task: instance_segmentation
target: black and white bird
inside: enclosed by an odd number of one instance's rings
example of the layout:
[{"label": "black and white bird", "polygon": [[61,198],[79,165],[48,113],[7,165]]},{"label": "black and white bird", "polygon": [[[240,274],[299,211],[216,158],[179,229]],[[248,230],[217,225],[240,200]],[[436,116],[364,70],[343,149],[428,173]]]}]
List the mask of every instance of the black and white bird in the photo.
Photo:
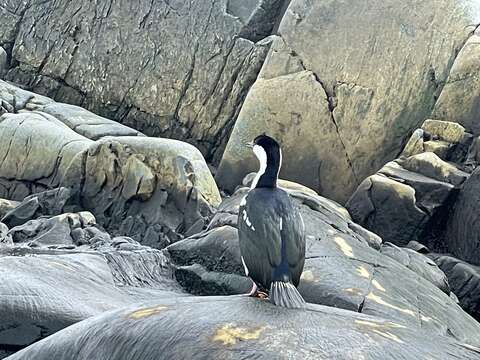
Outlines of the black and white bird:
[{"label": "black and white bird", "polygon": [[251,186],[250,190],[240,204],[238,222],[239,241],[242,259],[246,275],[253,279],[254,285],[251,294],[257,293],[257,284],[261,289],[269,291],[269,299],[273,304],[289,308],[303,308],[305,303],[297,289],[304,266],[305,256],[305,232],[303,220],[300,214],[293,204],[287,192],[277,187],[277,182],[282,160],[282,154],[279,144],[271,137],[264,135],[259,135],[249,146],[253,147],[253,151],[260,163],[260,168]]}]

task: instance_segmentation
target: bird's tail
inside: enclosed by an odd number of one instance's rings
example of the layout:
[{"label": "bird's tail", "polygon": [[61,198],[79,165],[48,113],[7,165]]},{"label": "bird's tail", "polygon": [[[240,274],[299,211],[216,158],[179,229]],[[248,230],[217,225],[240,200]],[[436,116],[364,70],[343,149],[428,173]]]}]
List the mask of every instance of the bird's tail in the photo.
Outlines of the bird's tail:
[{"label": "bird's tail", "polygon": [[277,306],[286,307],[284,308],[300,309],[305,308],[306,302],[300,294],[297,289],[291,282],[276,281],[271,283],[269,295],[270,302]]}]

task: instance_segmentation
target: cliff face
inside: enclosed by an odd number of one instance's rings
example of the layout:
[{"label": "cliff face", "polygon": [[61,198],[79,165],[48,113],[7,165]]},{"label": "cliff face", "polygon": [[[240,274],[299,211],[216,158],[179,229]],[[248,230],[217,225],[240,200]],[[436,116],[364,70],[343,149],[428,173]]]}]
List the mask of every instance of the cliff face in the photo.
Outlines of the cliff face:
[{"label": "cliff face", "polygon": [[[454,84],[466,62],[455,61],[458,53],[480,20],[479,2],[475,0],[409,1],[371,1],[367,4],[350,1],[255,0],[245,1],[141,1],[133,3],[118,1],[32,1],[15,2],[3,0],[0,7],[5,19],[0,26],[0,42],[9,52],[10,69],[6,77],[58,101],[77,104],[150,135],[180,139],[197,146],[210,162],[222,164],[217,178],[221,187],[231,191],[256,164],[238,144],[264,130],[280,139],[284,146],[285,163],[282,174],[285,178],[301,182],[339,201],[345,201],[360,182],[398,154],[410,133],[430,115],[448,78],[448,93],[454,91]],[[476,97],[470,93],[470,108],[452,109],[452,96],[445,92],[434,111],[465,122],[475,108]]]}]

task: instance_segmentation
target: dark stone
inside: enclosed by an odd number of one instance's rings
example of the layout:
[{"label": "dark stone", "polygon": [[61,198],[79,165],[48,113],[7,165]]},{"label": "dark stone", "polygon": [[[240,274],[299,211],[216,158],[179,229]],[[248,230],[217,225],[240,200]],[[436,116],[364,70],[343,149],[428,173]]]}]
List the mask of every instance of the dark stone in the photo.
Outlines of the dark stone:
[{"label": "dark stone", "polygon": [[429,255],[447,276],[452,290],[458,298],[461,307],[475,318],[480,321],[480,267],[472,265],[448,255],[431,254]]}]

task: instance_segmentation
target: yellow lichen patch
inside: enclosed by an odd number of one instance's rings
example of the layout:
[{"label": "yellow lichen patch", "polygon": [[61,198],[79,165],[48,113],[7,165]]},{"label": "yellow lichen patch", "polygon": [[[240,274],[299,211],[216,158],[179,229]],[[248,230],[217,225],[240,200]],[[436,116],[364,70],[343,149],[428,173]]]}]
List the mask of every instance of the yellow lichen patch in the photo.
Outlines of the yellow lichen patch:
[{"label": "yellow lichen patch", "polygon": [[379,296],[375,295],[372,291],[367,295],[367,299],[371,300],[381,305],[383,305],[390,308],[412,316],[416,316],[415,312],[409,309],[405,309],[389,303],[384,300]]},{"label": "yellow lichen patch", "polygon": [[303,272],[301,276],[301,279],[308,282],[318,282],[319,280],[315,278],[315,277],[312,271],[311,270],[307,270]]},{"label": "yellow lichen patch", "polygon": [[148,317],[159,313],[168,308],[165,306],[156,306],[158,307],[147,308],[135,311],[130,314],[129,315],[130,318],[134,319],[138,319]]},{"label": "yellow lichen patch", "polygon": [[357,273],[362,277],[366,278],[370,278],[370,275],[368,271],[365,267],[361,266],[360,265],[357,269]]},{"label": "yellow lichen patch", "polygon": [[217,330],[213,338],[213,341],[217,341],[223,343],[223,345],[233,345],[237,343],[237,341],[255,340],[259,338],[261,334],[265,329],[267,327],[260,327],[252,329],[241,327],[236,327],[230,324],[228,324]]},{"label": "yellow lichen patch", "polygon": [[355,323],[361,325],[367,326],[375,328],[383,328],[387,327],[392,328],[406,328],[405,326],[391,322],[383,323],[377,323],[365,320],[355,320]]},{"label": "yellow lichen patch", "polygon": [[404,342],[397,336],[396,335],[386,331],[382,331],[375,329],[374,328],[373,332],[381,336],[394,341],[398,343],[403,344]]},{"label": "yellow lichen patch", "polygon": [[346,291],[348,293],[350,293],[356,295],[360,295],[362,294],[362,290],[357,288],[348,288],[343,291]]},{"label": "yellow lichen patch", "polygon": [[334,239],[335,243],[339,246],[340,250],[344,253],[345,256],[352,258],[353,256],[353,250],[351,246],[346,242],[346,240],[341,237],[337,236]]},{"label": "yellow lichen patch", "polygon": [[384,292],[386,291],[384,287],[376,280],[374,280],[376,279],[372,280],[372,285],[378,290]]}]

